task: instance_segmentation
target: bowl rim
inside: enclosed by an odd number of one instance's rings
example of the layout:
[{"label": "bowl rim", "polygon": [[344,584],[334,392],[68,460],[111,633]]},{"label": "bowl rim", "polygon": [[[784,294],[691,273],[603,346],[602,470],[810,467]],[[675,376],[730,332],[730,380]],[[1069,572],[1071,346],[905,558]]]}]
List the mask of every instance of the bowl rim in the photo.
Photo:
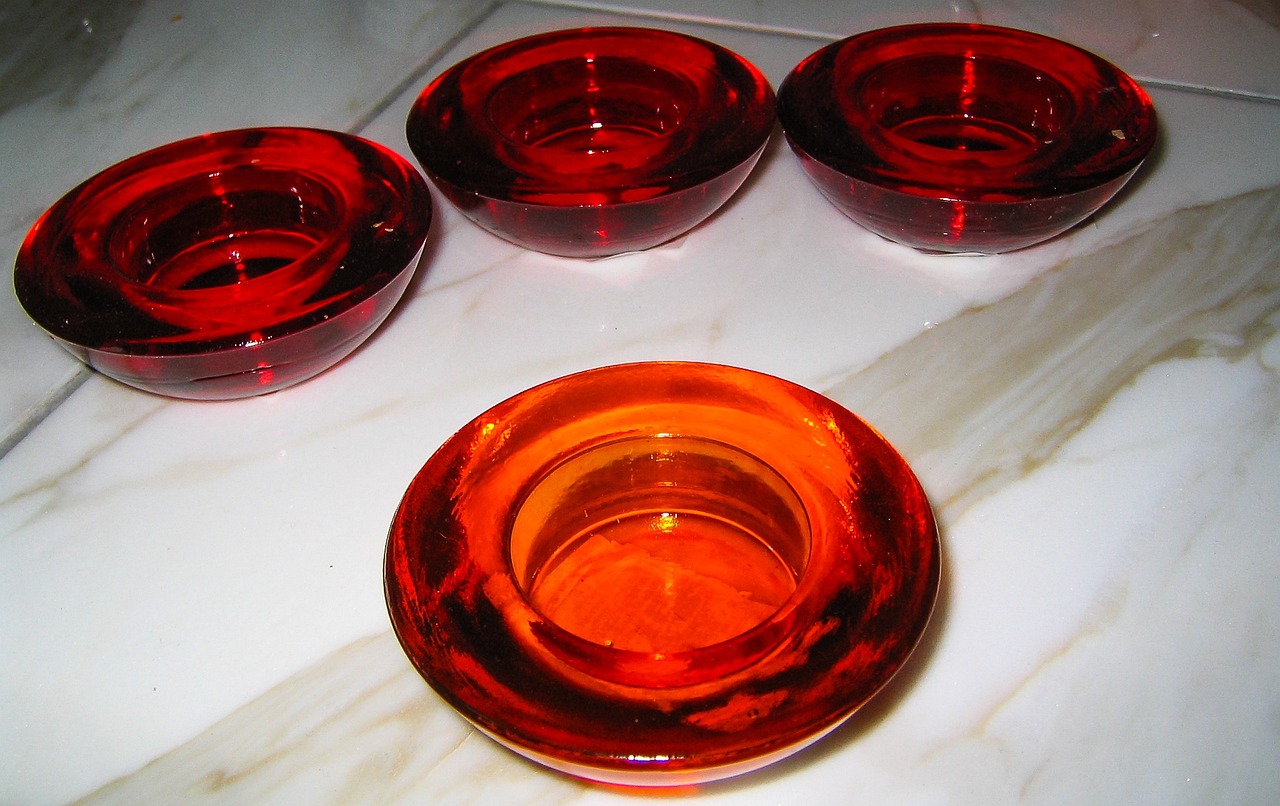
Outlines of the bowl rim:
[{"label": "bowl rim", "polygon": [[[1130,76],[1110,62],[1077,45],[1041,33],[985,23],[931,22],[892,26],[858,33],[820,48],[791,70],[778,89],[778,114],[786,138],[795,151],[855,181],[923,198],[996,204],[1054,198],[1087,191],[1131,174],[1152,151],[1158,136],[1158,120],[1149,94]],[[848,98],[851,88],[893,60],[926,56],[968,57],[974,54],[1016,63],[1067,88],[1078,82],[1095,81],[1099,88],[1085,94],[1087,108],[1071,110],[1071,124],[1054,142],[1036,150],[1033,159],[995,170],[968,164],[951,171],[942,148],[934,160],[919,154],[929,149],[915,146],[866,118]],[[1111,150],[1094,149],[1078,155],[1063,145],[1079,141],[1088,133]],[[1101,111],[1097,99],[1105,95],[1124,104]],[[1057,67],[1055,57],[1084,72],[1077,73]],[[963,47],[955,38],[964,34]]]},{"label": "bowl rim", "polygon": [[[940,547],[937,527],[921,485],[897,451],[873,428],[838,404],[791,381],[737,367],[699,362],[651,361],[592,368],[531,387],[484,411],[446,441],[414,476],[390,524],[383,569],[387,608],[401,646],[418,672],[441,696],[481,730],[520,754],[569,773],[606,782],[670,786],[672,776],[681,782],[707,781],[760,766],[824,736],[883,688],[906,661],[926,627],[940,587]],[[854,588],[864,584],[877,589],[865,610],[844,600],[863,595],[830,580],[837,565],[850,574],[869,524],[825,515],[809,523],[824,532],[814,536],[830,542],[815,550],[795,594],[759,626],[726,641],[687,654],[715,653],[731,643],[750,643],[764,637],[780,642],[749,659],[745,668],[668,690],[631,684],[627,707],[644,716],[660,718],[680,698],[727,703],[736,697],[761,695],[770,704],[754,723],[769,728],[745,745],[729,734],[700,745],[696,754],[586,750],[617,716],[608,709],[584,707],[602,696],[599,679],[563,664],[555,646],[569,634],[541,617],[514,579],[510,559],[505,553],[512,512],[492,512],[489,499],[466,492],[466,472],[500,465],[512,444],[535,439],[532,422],[570,399],[602,400],[574,420],[595,421],[596,414],[620,409],[601,389],[663,396],[663,377],[673,384],[665,391],[704,387],[719,400],[719,408],[738,408],[735,396],[756,383],[786,397],[778,432],[822,441],[821,455],[856,460],[857,480],[839,474],[843,494],[892,485],[896,500],[908,503],[886,519],[911,535],[903,553],[870,563],[885,573],[899,573],[893,582],[866,570]],[[457,501],[486,500],[486,511],[477,530],[445,528]],[[805,470],[803,480],[776,467],[803,499],[826,483],[817,464]],[[880,641],[891,648],[871,670],[849,671]],[[482,661],[464,657],[486,648],[505,670],[500,686],[486,676],[499,673]],[[530,484],[507,486],[500,500],[519,510]],[[760,693],[771,686],[794,687],[781,704]],[[544,711],[533,728],[511,714]],[[622,661],[641,654],[592,645]],[[582,734],[573,721],[591,713],[592,722]],[[565,459],[564,452],[546,458],[545,468]],[[769,680],[751,679],[752,671],[767,669]],[[492,487],[498,483],[482,476],[475,484]],[[571,718],[546,718],[570,709]]]},{"label": "bowl rim", "polygon": [[[405,122],[408,144],[428,176],[481,199],[550,208],[599,206],[648,200],[695,187],[744,164],[760,152],[772,133],[777,100],[772,85],[757,67],[737,53],[710,40],[662,28],[631,26],[589,26],[541,32],[492,46],[457,62],[428,84],[418,95]],[[697,94],[698,115],[686,115],[674,133],[663,133],[664,146],[639,146],[652,151],[643,167],[585,173],[579,181],[527,157],[538,154],[539,146],[516,143],[500,131],[484,107],[493,91],[512,78],[555,61],[581,58],[582,44],[592,44],[594,57],[634,58],[633,48],[666,43],[692,50],[700,62],[663,59],[660,46],[642,50],[647,68],[676,77]],[[731,107],[713,102],[720,98],[707,96],[690,76],[695,69],[729,90],[738,103]],[[510,65],[515,72],[500,72]]]},{"label": "bowl rim", "polygon": [[[204,356],[236,352],[329,323],[380,293],[406,271],[412,271],[425,246],[433,218],[431,196],[424,179],[409,161],[379,143],[348,133],[312,127],[267,126],[209,132],[160,145],[109,166],[68,191],[46,210],[28,232],[16,258],[13,279],[16,297],[34,322],[60,343],[90,353],[153,358]],[[239,169],[289,174],[316,184],[334,200],[337,211],[334,225],[293,260],[247,282],[279,278],[251,288],[251,303],[271,304],[271,286],[316,272],[344,272],[353,278],[342,293],[311,301],[294,314],[254,327],[204,327],[199,324],[201,292],[154,292],[144,282],[125,276],[105,245],[89,265],[50,260],[51,253],[67,246],[80,222],[97,211],[96,206],[117,204],[112,197],[139,194],[113,214],[123,218],[175,186],[199,180],[213,180],[224,172]],[[165,302],[195,323],[160,341],[151,336],[121,336],[102,344],[75,337],[70,324],[87,309],[106,317],[108,325],[149,313]],[[66,282],[77,271],[90,272],[127,297],[137,297],[133,304],[102,305],[76,295]],[[352,236],[365,231],[372,220],[385,220],[394,209],[401,214],[396,239],[389,238],[390,229],[372,231],[371,240],[380,247],[367,259],[349,260]],[[137,191],[150,177],[164,176],[167,180],[148,191]],[[295,145],[299,142],[323,151],[322,158],[308,159],[306,150]],[[376,186],[382,195],[373,197],[367,189]]]}]

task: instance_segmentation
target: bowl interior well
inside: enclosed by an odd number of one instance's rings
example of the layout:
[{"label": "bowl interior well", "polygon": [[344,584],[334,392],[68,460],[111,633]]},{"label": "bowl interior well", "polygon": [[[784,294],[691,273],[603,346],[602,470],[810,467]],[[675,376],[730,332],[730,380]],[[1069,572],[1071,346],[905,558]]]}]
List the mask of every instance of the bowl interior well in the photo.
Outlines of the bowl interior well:
[{"label": "bowl interior well", "polygon": [[694,437],[652,436],[617,440],[576,453],[539,479],[520,505],[509,540],[510,559],[517,581],[535,609],[560,627],[592,643],[630,651],[665,654],[700,649],[744,633],[773,615],[791,595],[808,562],[810,539],[808,520],[797,494],[775,470],[744,451],[718,442]]}]

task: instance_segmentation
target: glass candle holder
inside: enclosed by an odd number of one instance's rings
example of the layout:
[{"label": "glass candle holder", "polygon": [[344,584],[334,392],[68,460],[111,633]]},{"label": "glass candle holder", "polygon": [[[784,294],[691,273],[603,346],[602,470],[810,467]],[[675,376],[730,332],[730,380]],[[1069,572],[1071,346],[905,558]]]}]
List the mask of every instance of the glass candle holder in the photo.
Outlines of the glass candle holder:
[{"label": "glass candle holder", "polygon": [[510,42],[475,55],[449,69],[422,91],[407,120],[408,143],[434,185],[470,219],[501,237],[531,249],[562,256],[597,257],[650,248],[686,232],[719,208],[738,188],[754,166],[772,131],[776,101],[770,84],[752,64],[716,44],[677,33],[638,28],[587,28],[547,33]]},{"label": "glass candle holder", "polygon": [[904,663],[927,624],[939,583],[939,546],[934,520],[920,485],[900,455],[865,422],[821,395],[774,377],[726,366],[658,362],[608,367],[565,377],[521,393],[474,419],[435,453],[410,484],[390,528],[385,563],[386,593],[392,624],[409,658],[434,689],[483,732],[530,759],[575,776],[621,785],[668,786],[705,782],[753,770],[795,752],[833,729],[878,691]]},{"label": "glass candle holder", "polygon": [[273,391],[310,378],[348,355],[380,325],[402,295],[425,243],[431,220],[430,194],[423,179],[407,161],[377,144],[343,133],[301,128],[261,128],[208,134],[159,147],[111,167],[64,195],[32,228],[18,254],[14,276],[16,296],[33,320],[69,352],[105,374],[138,388],[169,396],[202,399],[238,398]]},{"label": "glass candle holder", "polygon": [[1157,141],[1157,121],[1149,96],[1129,77],[1113,65],[1071,44],[1030,32],[977,24],[918,24],[882,29],[853,36],[815,52],[792,71],[779,89],[779,115],[788,141],[815,185],[841,212],[881,236],[925,251],[1000,253],[1042,242],[1074,226],[1110,200],[1135,172]]}]

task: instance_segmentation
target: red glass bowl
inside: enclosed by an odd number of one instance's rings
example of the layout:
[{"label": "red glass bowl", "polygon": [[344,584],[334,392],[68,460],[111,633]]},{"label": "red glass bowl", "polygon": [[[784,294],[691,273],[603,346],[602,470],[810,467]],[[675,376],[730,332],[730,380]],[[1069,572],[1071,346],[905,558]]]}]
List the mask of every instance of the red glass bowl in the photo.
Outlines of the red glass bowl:
[{"label": "red glass bowl", "polygon": [[854,36],[818,50],[794,69],[779,89],[779,116],[790,145],[815,184],[836,207],[857,222],[888,239],[926,251],[1000,253],[1032,245],[1064,232],[1100,208],[1126,183],[1155,144],[1158,123],[1149,97],[1132,79],[1111,64],[1073,45],[1025,31],[975,24],[922,24],[881,29]]},{"label": "red glass bowl", "polygon": [[773,130],[775,93],[763,75],[741,57],[711,42],[672,32],[632,28],[584,28],[531,36],[487,50],[456,64],[424,89],[407,118],[407,142],[430,178],[452,203],[479,225],[521,246],[555,255],[596,257],[650,248],[686,232],[720,207],[739,187],[753,167]]},{"label": "red glass bowl", "polygon": [[434,689],[481,730],[528,758],[573,775],[615,784],[665,786],[703,782],[750,771],[797,751],[837,726],[880,689],[906,660],[926,625],[939,583],[939,546],[930,506],[909,467],[883,438],[850,412],[812,391],[773,377],[725,366],[684,363],[641,363],[603,368],[565,377],[528,390],[481,414],[444,444],[413,479],[390,527],[384,580],[391,621],[407,655]]},{"label": "red glass bowl", "polygon": [[428,233],[432,214],[427,184],[409,162],[377,144],[347,134],[304,128],[260,128],[208,134],[163,146],[110,167],[66,194],[32,227],[17,257],[14,281],[17,297],[32,319],[71,353],[108,376],[147,391],[181,398],[226,399],[266,393],[309,379],[349,354],[379,326],[405,291]]}]

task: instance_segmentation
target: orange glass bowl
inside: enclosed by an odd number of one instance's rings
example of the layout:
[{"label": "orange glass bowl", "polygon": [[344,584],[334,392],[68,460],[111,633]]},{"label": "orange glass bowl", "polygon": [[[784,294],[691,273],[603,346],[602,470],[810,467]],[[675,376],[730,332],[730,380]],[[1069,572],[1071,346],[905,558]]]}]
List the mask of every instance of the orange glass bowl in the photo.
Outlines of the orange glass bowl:
[{"label": "orange glass bowl", "polygon": [[1150,152],[1157,138],[1157,120],[1149,97],[1137,83],[1113,65],[1071,44],[1030,32],[977,24],[923,24],[886,28],[857,35],[818,50],[795,68],[779,88],[779,115],[788,141],[815,185],[842,213],[888,239],[925,251],[999,253],[1032,245],[1060,234],[1095,212],[1118,192]]},{"label": "orange glass bowl", "polygon": [[930,507],[911,469],[884,439],[856,416],[818,394],[777,378],[731,367],[685,363],[640,363],[593,370],[551,381],[513,397],[476,418],[443,445],[414,478],[393,520],[385,556],[385,586],[391,621],[408,657],[435,690],[481,730],[530,759],[579,777],[623,785],[671,786],[703,782],[750,771],[795,752],[832,730],[881,688],[906,660],[927,624],[939,583],[939,543]]},{"label": "orange glass bowl", "polygon": [[431,180],[466,216],[493,233],[526,248],[570,257],[599,257],[657,246],[687,231],[716,211],[741,185],[761,154],[774,126],[775,96],[766,78],[746,60],[711,42],[663,30],[606,27],[558,31],[521,39],[478,53],[447,70],[421,92],[407,120],[408,144]]},{"label": "orange glass bowl", "polygon": [[261,128],[209,134],[169,144],[121,162],[86,181],[56,202],[32,228],[18,254],[14,276],[15,294],[32,319],[68,351],[106,375],[143,390],[180,398],[227,399],[266,393],[306,380],[348,355],[378,327],[398,301],[414,271],[428,233],[432,212],[427,184],[409,162],[377,144],[343,133],[301,128]]}]

